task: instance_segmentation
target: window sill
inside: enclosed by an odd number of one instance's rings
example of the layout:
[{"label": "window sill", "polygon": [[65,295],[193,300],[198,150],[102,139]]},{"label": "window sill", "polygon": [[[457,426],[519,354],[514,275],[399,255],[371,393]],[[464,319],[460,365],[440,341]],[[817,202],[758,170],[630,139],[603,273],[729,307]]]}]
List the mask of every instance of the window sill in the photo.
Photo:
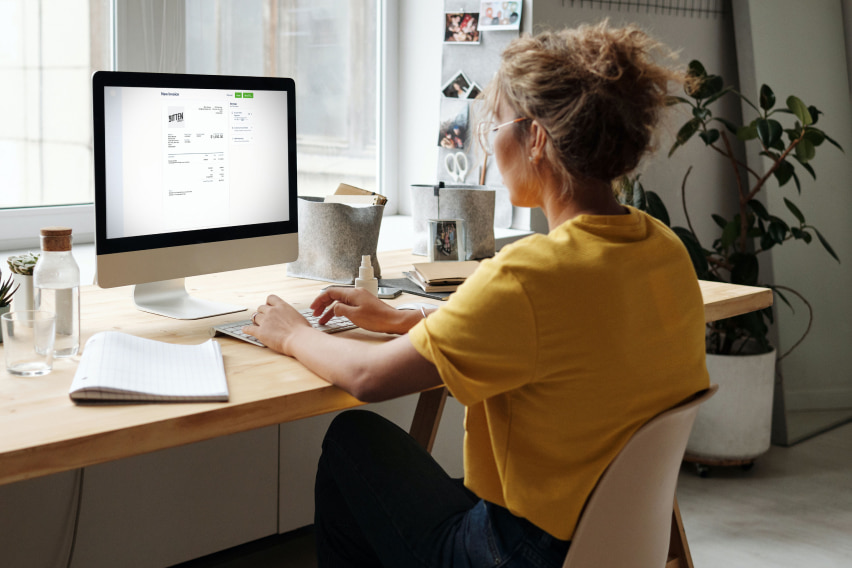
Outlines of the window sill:
[{"label": "window sill", "polygon": [[[398,215],[388,215],[383,218],[377,248],[378,252],[412,248],[414,240],[411,225],[412,221],[410,216]],[[74,256],[81,270],[81,283],[86,284],[94,282],[95,266],[95,248],[94,243],[75,244],[73,246]],[[495,244],[497,250],[510,243],[531,234],[531,231],[496,228],[495,233]],[[9,273],[5,261],[6,257],[24,253],[30,250],[38,250],[38,246],[28,249],[0,251],[0,259],[3,259],[2,269],[4,274]]]}]

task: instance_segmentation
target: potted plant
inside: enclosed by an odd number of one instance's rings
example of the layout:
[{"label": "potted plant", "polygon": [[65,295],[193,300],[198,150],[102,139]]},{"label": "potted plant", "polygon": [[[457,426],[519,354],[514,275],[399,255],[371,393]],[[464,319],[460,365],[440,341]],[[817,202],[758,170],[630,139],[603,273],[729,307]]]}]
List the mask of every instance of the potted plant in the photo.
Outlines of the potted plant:
[{"label": "potted plant", "polygon": [[[0,315],[9,312],[12,298],[18,287],[14,281],[11,274],[5,281],[2,278],[2,271],[0,271]],[[2,343],[2,334],[0,334],[0,343]]]},{"label": "potted plant", "polygon": [[16,309],[27,310],[33,310],[33,271],[40,255],[29,252],[24,254],[8,257],[7,263],[18,286],[18,291],[15,299]]},{"label": "potted plant", "polygon": [[[670,97],[670,104],[689,107],[690,118],[679,130],[668,157],[680,147],[697,138],[713,153],[721,156],[732,170],[728,189],[736,195],[737,210],[731,219],[713,212],[712,217],[720,231],[709,246],[704,246],[692,226],[686,200],[686,189],[691,166],[686,172],[681,185],[681,199],[687,227],[672,227],[688,250],[699,279],[772,288],[777,298],[792,308],[787,295],[795,296],[808,308],[808,326],[803,335],[778,361],[799,345],[809,331],[813,313],[810,305],[801,294],[786,286],[760,281],[759,258],[772,248],[794,241],[809,244],[816,239],[838,263],[838,257],[824,236],[812,225],[792,199],[785,197],[786,219],[770,212],[757,197],[768,188],[795,187],[799,194],[802,190],[801,169],[816,179],[813,162],[818,148],[826,142],[842,150],[839,144],[815,126],[822,112],[793,96],[787,97],[785,106],[778,105],[772,89],[766,85],[761,86],[757,105],[730,86],[725,86],[720,76],[708,74],[700,61],[691,61],[688,66],[685,96]],[[711,323],[707,327],[708,368],[713,382],[720,384],[719,395],[700,409],[687,450],[696,463],[752,465],[754,458],[769,449],[776,355],[769,339],[769,330],[774,318],[771,308]],[[638,178],[622,180],[616,190],[621,200],[647,211],[670,226],[668,213],[658,194],[644,190]],[[725,96],[737,96],[756,116],[744,124],[736,124],[713,113],[711,105]],[[734,149],[735,141],[759,145],[760,155],[766,159],[766,172],[761,173],[739,160]],[[740,371],[730,371],[732,365]]]}]

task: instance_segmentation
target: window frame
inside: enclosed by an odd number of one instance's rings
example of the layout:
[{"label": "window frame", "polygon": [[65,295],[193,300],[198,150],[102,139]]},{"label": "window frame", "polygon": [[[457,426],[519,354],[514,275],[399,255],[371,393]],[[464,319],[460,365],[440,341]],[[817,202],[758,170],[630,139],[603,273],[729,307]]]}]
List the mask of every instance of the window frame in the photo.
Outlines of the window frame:
[{"label": "window frame", "polygon": [[[390,198],[389,205],[384,214],[396,214],[399,202],[397,184],[389,181],[397,179],[396,160],[388,159],[388,148],[395,148],[398,138],[396,131],[397,117],[397,87],[399,7],[397,0],[377,0],[377,8],[379,21],[377,27],[378,38],[376,88],[379,95],[376,99],[377,125],[377,145],[376,174],[379,191]],[[0,209],[0,250],[16,250],[37,248],[39,244],[39,231],[41,227],[59,225],[72,227],[75,243],[89,243],[94,241],[94,203],[12,208]],[[109,41],[112,48],[110,55],[110,68],[116,69],[116,12],[114,1],[109,3],[110,36]]]}]

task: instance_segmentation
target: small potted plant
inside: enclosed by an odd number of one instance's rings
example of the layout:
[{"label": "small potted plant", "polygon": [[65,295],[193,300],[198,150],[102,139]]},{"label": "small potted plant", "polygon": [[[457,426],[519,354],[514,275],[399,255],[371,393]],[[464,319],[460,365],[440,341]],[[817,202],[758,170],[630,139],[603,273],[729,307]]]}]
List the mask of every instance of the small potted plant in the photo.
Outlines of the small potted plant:
[{"label": "small potted plant", "polygon": [[[11,275],[4,281],[2,277],[2,271],[0,271],[0,315],[1,315],[10,311],[10,305],[13,297],[18,288],[18,286]],[[0,334],[0,343],[2,343],[2,334]]]},{"label": "small potted plant", "polygon": [[33,271],[40,255],[30,252],[23,254],[14,256],[7,258],[7,263],[14,279],[18,286],[18,291],[15,300],[15,305],[16,309],[27,310],[33,310]]},{"label": "small potted plant", "polygon": [[[690,118],[679,130],[669,156],[691,140],[700,139],[709,151],[720,156],[730,166],[731,174],[727,189],[734,193],[738,207],[732,219],[713,213],[712,217],[720,231],[709,247],[704,246],[692,226],[685,196],[690,167],[686,172],[681,185],[681,199],[687,227],[673,227],[689,253],[699,279],[772,288],[777,299],[790,306],[787,294],[797,297],[808,308],[809,322],[804,334],[779,360],[799,345],[809,331],[813,313],[810,305],[801,294],[786,286],[760,281],[759,258],[772,248],[796,241],[809,244],[816,239],[838,263],[838,257],[824,236],[812,225],[791,198],[785,196],[786,219],[778,212],[770,212],[756,197],[768,187],[794,186],[799,194],[802,190],[801,169],[816,179],[813,163],[818,147],[827,142],[842,151],[840,145],[815,126],[822,112],[791,95],[784,106],[777,105],[774,92],[767,84],[761,87],[757,105],[731,87],[726,87],[721,77],[709,74],[699,61],[689,63],[684,91],[687,97],[671,97],[670,104],[689,107]],[[700,409],[687,450],[696,462],[751,466],[753,458],[769,449],[771,434],[771,416],[776,356],[769,339],[769,328],[775,317],[771,308],[707,324],[708,367],[712,381],[720,384],[719,395]],[[647,211],[670,226],[668,212],[657,194],[644,190],[637,178],[623,180],[615,190],[621,200]],[[712,113],[711,104],[727,95],[739,97],[757,115],[741,126]],[[736,142],[759,144],[760,155],[767,160],[765,172],[761,173],[738,159],[734,146]],[[740,371],[721,370],[733,366]]]}]

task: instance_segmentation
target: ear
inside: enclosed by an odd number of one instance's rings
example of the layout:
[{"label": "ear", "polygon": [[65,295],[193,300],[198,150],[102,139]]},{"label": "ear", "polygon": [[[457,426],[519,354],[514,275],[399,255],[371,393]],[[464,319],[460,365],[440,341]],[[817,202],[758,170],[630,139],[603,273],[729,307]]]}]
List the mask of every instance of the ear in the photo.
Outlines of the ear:
[{"label": "ear", "polygon": [[536,120],[532,120],[530,128],[530,134],[528,140],[530,161],[536,164],[545,156],[545,148],[548,141],[548,136],[546,130]]}]

